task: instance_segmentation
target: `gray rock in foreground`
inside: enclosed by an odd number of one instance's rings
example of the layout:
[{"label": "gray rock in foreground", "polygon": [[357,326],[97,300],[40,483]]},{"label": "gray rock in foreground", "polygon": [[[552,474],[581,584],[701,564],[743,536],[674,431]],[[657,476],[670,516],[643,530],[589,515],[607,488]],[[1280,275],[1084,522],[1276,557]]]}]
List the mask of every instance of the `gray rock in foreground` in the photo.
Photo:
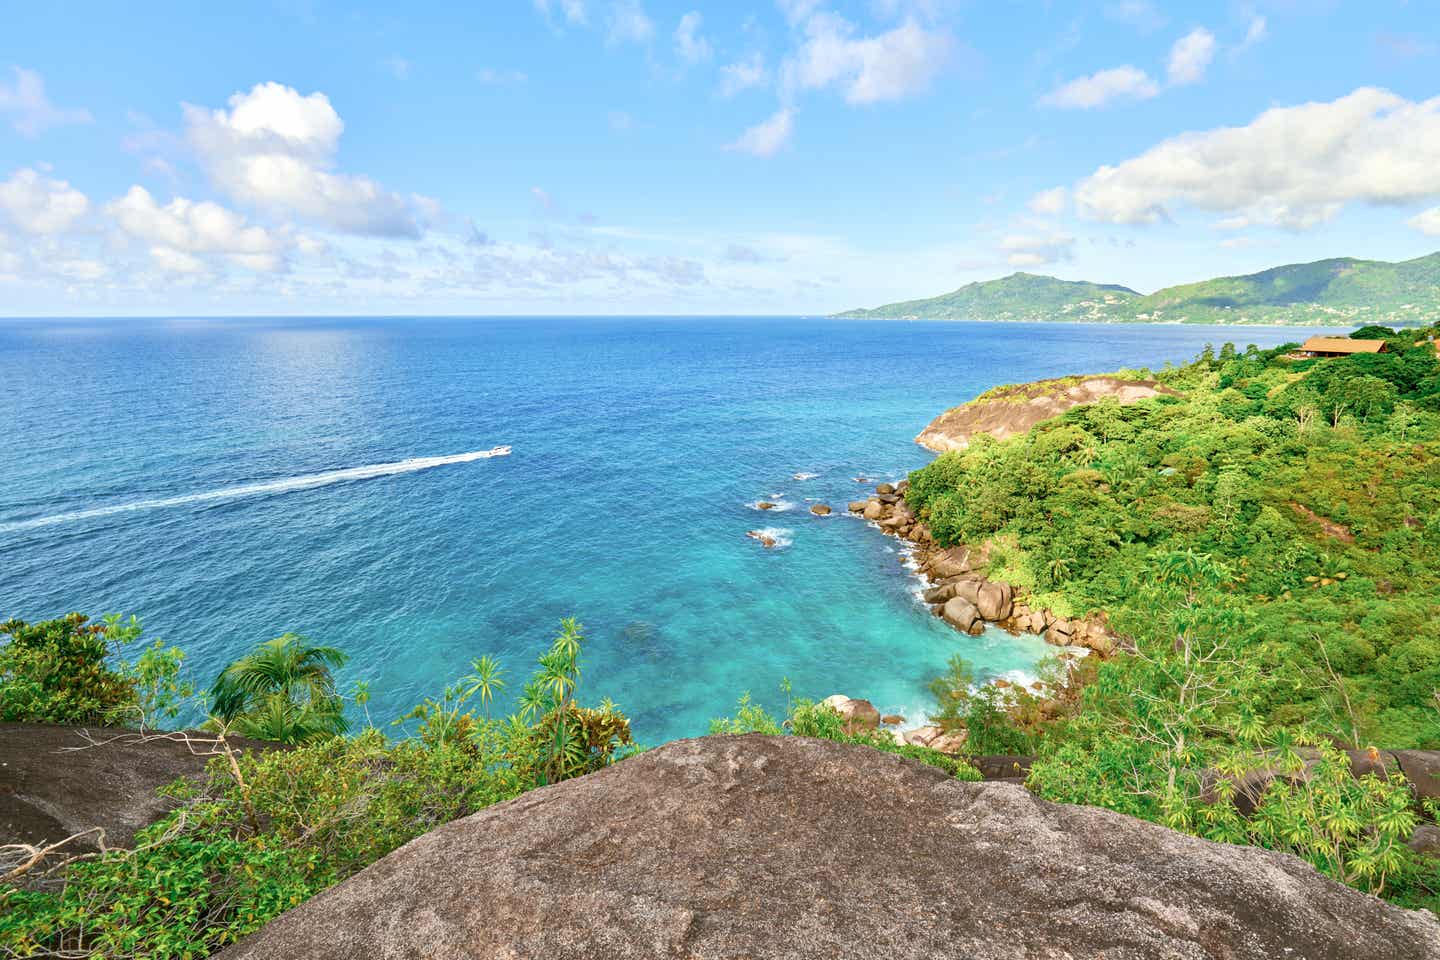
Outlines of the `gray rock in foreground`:
[{"label": "gray rock in foreground", "polygon": [[803,738],[709,737],[672,743],[597,774],[532,793],[434,830],[219,955],[226,958],[582,958],[1108,958],[1434,958],[1440,955],[1440,923],[1331,882],[1298,859],[1266,851],[1211,843],[1099,809],[1049,804],[1013,784],[953,782],[937,770],[864,748]]}]

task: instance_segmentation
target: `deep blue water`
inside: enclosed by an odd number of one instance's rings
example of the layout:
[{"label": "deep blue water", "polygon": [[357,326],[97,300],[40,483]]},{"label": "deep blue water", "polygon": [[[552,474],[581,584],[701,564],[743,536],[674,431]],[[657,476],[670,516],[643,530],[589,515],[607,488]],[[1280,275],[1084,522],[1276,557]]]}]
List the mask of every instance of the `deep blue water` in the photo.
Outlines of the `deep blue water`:
[{"label": "deep blue water", "polygon": [[[896,480],[931,457],[911,440],[935,414],[999,383],[1189,359],[1209,340],[1272,345],[1302,335],[1285,329],[716,319],[400,319],[0,321],[0,615],[36,619],[70,611],[139,613],[148,633],[184,646],[193,675],[206,683],[229,659],[286,630],[342,647],[353,655],[344,678],[370,680],[376,721],[391,719],[489,652],[500,656],[516,689],[564,616],[577,616],[587,629],[585,694],[618,700],[646,743],[701,732],[745,690],[774,707],[782,676],[805,696],[843,691],[920,720],[926,682],[958,651],[989,673],[1030,670],[1047,648],[1034,638],[960,636],[927,614],[887,538],[844,513],[844,504],[868,491],[854,476]],[[481,450],[511,443],[512,456],[304,487],[282,482],[329,471]],[[758,527],[780,528],[786,547],[768,551],[743,534]],[[255,483],[269,492],[216,499],[197,495]],[[179,499],[183,502],[67,519],[102,508]],[[795,505],[764,515],[747,506],[762,497]],[[807,513],[812,499],[837,508],[829,519]]]}]

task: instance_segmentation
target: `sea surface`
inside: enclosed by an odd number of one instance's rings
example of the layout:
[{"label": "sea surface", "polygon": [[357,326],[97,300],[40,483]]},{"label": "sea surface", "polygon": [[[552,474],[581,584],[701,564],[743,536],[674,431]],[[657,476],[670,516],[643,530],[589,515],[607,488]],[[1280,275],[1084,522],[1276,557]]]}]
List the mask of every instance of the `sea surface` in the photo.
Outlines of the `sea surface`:
[{"label": "sea surface", "polygon": [[[961,636],[928,614],[892,540],[844,511],[878,480],[897,480],[932,457],[911,440],[938,413],[1000,383],[1189,360],[1208,342],[1273,345],[1318,331],[1296,329],[744,319],[362,319],[0,320],[0,618],[40,619],[73,611],[138,613],[148,634],[184,647],[189,672],[205,685],[230,659],[287,630],[349,651],[343,681],[368,680],[371,716],[382,725],[468,670],[470,660],[488,652],[501,658],[513,694],[567,615],[586,627],[582,699],[618,701],[646,744],[701,733],[745,692],[772,709],[783,709],[782,677],[801,695],[852,694],[919,724],[930,704],[924,687],[959,652],[985,675],[1028,675],[1051,649],[1035,637]],[[770,551],[744,534],[761,528],[779,540]],[[464,458],[506,443],[511,456]],[[823,519],[807,512],[816,501],[836,509]],[[757,500],[774,500],[784,509],[760,513]]]}]

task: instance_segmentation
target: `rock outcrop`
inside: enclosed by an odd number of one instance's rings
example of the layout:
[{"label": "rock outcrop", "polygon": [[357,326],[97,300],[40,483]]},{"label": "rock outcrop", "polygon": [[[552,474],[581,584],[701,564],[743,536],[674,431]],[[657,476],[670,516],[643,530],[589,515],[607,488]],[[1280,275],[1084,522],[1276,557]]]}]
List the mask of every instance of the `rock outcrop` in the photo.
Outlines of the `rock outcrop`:
[{"label": "rock outcrop", "polygon": [[[0,723],[0,844],[24,843],[42,845],[96,828],[103,829],[106,846],[128,846],[137,830],[156,821],[172,808],[167,800],[156,795],[156,789],[182,777],[200,779],[204,774],[209,746],[188,746],[179,740],[150,738],[141,743],[133,731],[92,727],[85,736],[80,728],[50,724]],[[232,748],[238,751],[276,748],[272,745],[230,737]],[[91,836],[83,846],[97,846],[99,838]]]},{"label": "rock outcrop", "polygon": [[1410,960],[1440,956],[1440,925],[1432,916],[1399,908],[1340,885],[1290,855],[1202,841],[1100,809],[1049,804],[1013,784],[956,782],[939,770],[856,746],[799,738],[750,736],[675,741],[596,774],[539,790],[434,830],[290,912],[219,956],[226,960],[538,958],[931,958],[938,957],[1270,960],[1275,957]]},{"label": "rock outcrop", "polygon": [[1037,423],[1059,415],[1074,407],[1111,396],[1124,405],[1163,394],[1178,395],[1177,391],[1151,380],[1126,380],[1111,376],[1090,376],[1046,380],[994,389],[967,403],[946,411],[934,419],[916,438],[916,443],[938,452],[964,449],[975,435],[985,433],[998,440],[1024,433]]}]

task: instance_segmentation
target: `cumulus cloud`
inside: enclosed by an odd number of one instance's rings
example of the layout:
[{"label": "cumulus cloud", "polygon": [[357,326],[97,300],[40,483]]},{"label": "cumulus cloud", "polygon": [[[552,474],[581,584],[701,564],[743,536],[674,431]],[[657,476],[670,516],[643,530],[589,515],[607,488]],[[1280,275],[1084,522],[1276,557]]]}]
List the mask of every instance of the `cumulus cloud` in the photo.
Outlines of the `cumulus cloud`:
[{"label": "cumulus cloud", "polygon": [[1000,248],[1010,265],[1018,267],[1030,267],[1043,265],[1072,258],[1075,238],[1057,230],[1028,234],[1015,234],[1004,237],[1000,243]]},{"label": "cumulus cloud", "polygon": [[737,140],[727,145],[726,149],[763,157],[772,156],[786,144],[793,132],[794,118],[794,111],[787,108],[778,111],[768,119],[747,129]]},{"label": "cumulus cloud", "polygon": [[1178,202],[1227,216],[1231,227],[1263,224],[1303,230],[1333,218],[1347,203],[1405,204],[1440,196],[1440,97],[1416,103],[1383,89],[1361,88],[1336,100],[1269,109],[1248,125],[1181,134],[1115,166],[1103,166],[1076,186],[1074,196],[1080,211],[1097,220],[1140,225],[1170,219],[1170,206]]},{"label": "cumulus cloud", "polygon": [[720,67],[720,96],[731,97],[744,90],[764,85],[768,81],[769,73],[761,53],[755,52],[740,60]]},{"label": "cumulus cloud", "polygon": [[692,11],[682,15],[674,35],[677,55],[684,61],[691,64],[696,64],[709,59],[712,53],[709,43],[700,33],[702,15],[697,11]]},{"label": "cumulus cloud", "polygon": [[1068,191],[1063,187],[1056,187],[1036,194],[1031,199],[1028,204],[1030,210],[1041,215],[1055,216],[1064,212],[1068,199]]},{"label": "cumulus cloud", "polygon": [[644,11],[639,0],[617,0],[611,6],[608,35],[609,42],[616,44],[627,42],[646,43],[651,40],[654,34],[654,24]]},{"label": "cumulus cloud", "polygon": [[225,254],[232,263],[254,271],[273,272],[285,268],[284,253],[292,244],[288,235],[249,224],[243,216],[212,202],[198,202],[178,197],[162,207],[145,188],[133,185],[124,196],[106,205],[105,211],[124,234],[150,245],[151,255],[162,268],[176,272],[201,273],[206,267],[197,254]]},{"label": "cumulus cloud", "polygon": [[415,195],[404,197],[363,176],[331,172],[344,124],[323,92],[302,96],[295,89],[270,81],[230,97],[227,109],[211,110],[187,104],[184,108],[188,139],[214,184],[236,200],[283,215],[292,215],[341,232],[385,236],[419,236],[423,231],[425,217],[435,210],[435,202]]},{"label": "cumulus cloud", "polygon": [[954,43],[947,32],[927,30],[911,18],[890,31],[869,37],[856,37],[854,25],[832,14],[819,13],[810,16],[804,25],[805,36],[798,50],[785,62],[785,86],[796,89],[843,88],[845,100],[856,105],[899,99],[926,89],[950,55]]},{"label": "cumulus cloud", "polygon": [[65,181],[44,176],[32,168],[22,168],[14,173],[8,180],[0,181],[0,213],[19,229],[27,233],[41,235],[59,234],[68,231],[89,209],[88,198]]},{"label": "cumulus cloud", "polygon": [[37,137],[48,128],[64,125],[90,122],[92,118],[88,110],[59,108],[50,101],[45,91],[42,77],[35,71],[16,66],[12,68],[13,83],[0,82],[0,114],[10,115],[12,127],[23,136],[29,138]]},{"label": "cumulus cloud", "polygon": [[[1171,50],[1167,66],[1168,80],[1173,85],[1186,85],[1200,82],[1215,54],[1216,42],[1214,34],[1203,27],[1198,27],[1175,42]],[[1261,30],[1264,24],[1261,20]]]},{"label": "cumulus cloud", "polygon": [[1145,72],[1131,65],[1124,65],[1077,78],[1055,89],[1040,100],[1042,104],[1063,109],[1094,109],[1118,99],[1143,100],[1157,96],[1160,91],[1158,84]]},{"label": "cumulus cloud", "polygon": [[1428,236],[1440,236],[1440,205],[1422,212],[1406,221],[1408,225],[1418,230]]}]

